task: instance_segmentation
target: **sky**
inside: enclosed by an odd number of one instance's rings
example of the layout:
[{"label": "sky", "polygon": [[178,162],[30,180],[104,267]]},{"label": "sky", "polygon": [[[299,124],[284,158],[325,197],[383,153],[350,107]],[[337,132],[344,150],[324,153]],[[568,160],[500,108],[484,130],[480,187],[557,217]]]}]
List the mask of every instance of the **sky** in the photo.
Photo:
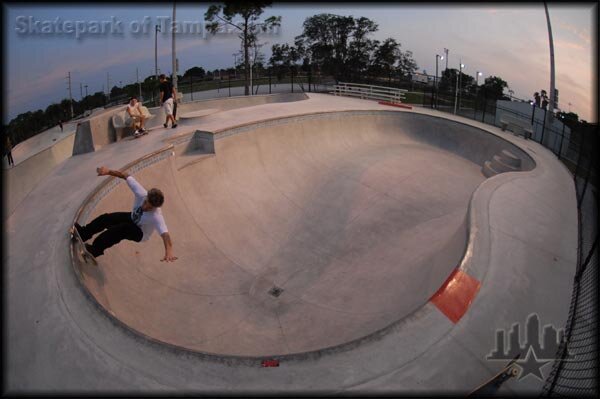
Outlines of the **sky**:
[{"label": "sky", "polygon": [[[160,22],[160,17],[172,16],[172,3],[137,3],[121,7],[117,3],[80,5],[76,3],[66,4],[36,4],[28,5],[4,3],[4,90],[5,108],[3,124],[23,112],[44,109],[50,104],[68,98],[67,73],[71,73],[72,93],[75,100],[80,100],[80,85],[88,85],[88,94],[106,89],[108,72],[111,86],[136,82],[136,68],[141,79],[154,73],[154,25]],[[264,18],[274,15],[283,17],[278,32],[261,35],[264,52],[268,60],[271,45],[278,43],[293,43],[294,37],[302,33],[302,24],[307,17],[321,13],[366,17],[377,23],[379,30],[370,37],[381,40],[391,36],[401,43],[401,50],[411,50],[421,72],[435,74],[436,54],[444,55],[444,47],[449,49],[448,68],[457,68],[460,61],[465,65],[464,72],[473,76],[480,70],[484,76],[498,76],[506,80],[517,98],[530,99],[534,91],[550,90],[550,56],[546,18],[543,3],[380,3],[276,3],[265,9]],[[556,87],[559,91],[559,108],[577,113],[581,119],[597,123],[597,26],[597,3],[549,3],[548,6],[553,34],[556,72]],[[217,36],[190,33],[177,35],[177,56],[179,60],[179,74],[194,66],[201,66],[208,70],[231,67],[240,45],[237,35],[224,33]],[[119,21],[123,34],[107,32],[94,35],[59,33],[34,34],[35,21],[57,21],[80,22],[80,28],[90,29],[93,21]],[[183,3],[176,6],[178,21],[199,22],[204,28],[204,14],[210,3]],[[158,66],[161,72],[171,73],[171,34],[165,31],[158,34]],[[440,72],[447,64],[440,60]],[[140,27],[140,33],[135,33],[135,27]]]}]

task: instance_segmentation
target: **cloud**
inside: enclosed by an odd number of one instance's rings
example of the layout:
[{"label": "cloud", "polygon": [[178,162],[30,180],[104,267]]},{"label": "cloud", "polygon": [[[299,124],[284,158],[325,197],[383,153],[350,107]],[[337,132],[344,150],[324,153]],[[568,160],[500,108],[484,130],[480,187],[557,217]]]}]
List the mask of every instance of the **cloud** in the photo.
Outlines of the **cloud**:
[{"label": "cloud", "polygon": [[587,49],[582,45],[574,42],[558,39],[554,41],[554,44],[558,47],[562,47],[566,49],[583,50]]},{"label": "cloud", "polygon": [[[143,48],[133,50],[126,48],[120,53],[116,53],[100,59],[90,57],[77,62],[67,62],[31,79],[25,84],[14,85],[9,82],[8,93],[9,100],[6,106],[7,114],[12,116],[15,110],[25,108],[36,98],[40,96],[48,97],[48,103],[59,101],[68,96],[67,87],[67,75],[70,70],[72,75],[79,74],[91,75],[105,72],[111,67],[154,58],[154,52]],[[204,45],[204,40],[186,41],[177,42],[177,51],[183,51],[195,47]],[[171,54],[171,45],[161,47],[158,52],[159,57]],[[74,97],[77,97],[77,89],[73,83],[72,92]]]},{"label": "cloud", "polygon": [[581,28],[574,25],[569,24],[563,21],[559,20],[559,26],[572,34],[576,36],[584,42],[585,44],[590,45],[591,43],[591,38],[590,33],[586,30]]}]

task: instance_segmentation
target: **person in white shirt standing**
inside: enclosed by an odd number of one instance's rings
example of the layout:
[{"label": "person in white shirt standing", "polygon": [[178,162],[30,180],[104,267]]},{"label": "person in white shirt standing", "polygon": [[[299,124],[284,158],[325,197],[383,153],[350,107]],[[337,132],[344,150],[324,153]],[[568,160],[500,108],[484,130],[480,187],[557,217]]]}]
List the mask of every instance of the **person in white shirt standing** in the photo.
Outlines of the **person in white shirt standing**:
[{"label": "person in white shirt standing", "polygon": [[[127,112],[130,117],[132,121],[132,128],[135,129],[134,136],[136,138],[142,135],[147,133],[146,129],[144,128],[145,120],[146,119],[143,113],[140,108],[140,104],[138,101],[136,95],[130,98],[129,103],[127,107]],[[136,129],[136,125],[139,123],[140,127],[139,129]]]},{"label": "person in white shirt standing", "polygon": [[171,83],[167,80],[165,75],[161,74],[159,77],[160,84],[159,88],[160,92],[160,102],[164,110],[166,115],[166,119],[163,125],[166,129],[168,126],[168,122],[171,121],[171,127],[176,129],[177,125],[176,120],[174,115],[174,111],[175,103],[177,96],[176,90]]},{"label": "person in white shirt standing", "polygon": [[87,251],[95,257],[103,255],[105,250],[125,239],[137,242],[147,241],[154,231],[158,231],[163,240],[166,255],[160,260],[169,262],[177,259],[173,254],[171,239],[160,208],[164,202],[164,195],[159,189],[153,188],[148,191],[129,174],[112,170],[102,166],[96,169],[99,177],[109,175],[124,179],[134,194],[133,212],[118,212],[102,214],[84,227],[75,222],[75,227],[84,242],[89,241],[95,234],[103,232],[95,238],[92,244],[85,244]]}]

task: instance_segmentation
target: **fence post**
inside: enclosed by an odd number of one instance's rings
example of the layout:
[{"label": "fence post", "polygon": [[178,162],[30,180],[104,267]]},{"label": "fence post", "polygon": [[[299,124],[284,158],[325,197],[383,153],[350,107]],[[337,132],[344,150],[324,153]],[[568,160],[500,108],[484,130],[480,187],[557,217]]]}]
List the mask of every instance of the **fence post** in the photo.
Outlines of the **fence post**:
[{"label": "fence post", "polygon": [[485,123],[485,115],[487,108],[487,94],[484,88],[484,104],[483,108],[482,123]]},{"label": "fence post", "polygon": [[[587,186],[588,181],[592,167],[592,160],[590,155],[590,163],[584,183],[584,187],[580,195],[576,190],[578,204],[578,208],[580,208],[582,203]],[[582,153],[586,147],[585,144],[585,138],[586,136],[585,131],[586,129],[581,128],[581,139],[580,152],[578,158],[577,169],[579,169],[579,165],[584,163],[585,158]],[[577,173],[574,177],[577,178]]]},{"label": "fence post", "polygon": [[294,75],[294,71],[295,70],[291,69],[291,91],[293,94],[294,90],[294,83],[293,79]]},{"label": "fence post", "polygon": [[584,182],[584,186],[580,197],[578,200],[578,208],[581,208],[581,205],[583,201],[590,177],[592,168],[592,162],[591,155],[590,153],[590,158],[589,165]]},{"label": "fence post", "polygon": [[269,94],[271,94],[271,69],[269,68],[268,78],[269,84]]},{"label": "fence post", "polygon": [[434,87],[432,87],[431,96],[431,108],[433,109],[435,107],[434,100],[435,91]]},{"label": "fence post", "polygon": [[193,74],[191,74],[190,77],[190,87],[191,101],[193,101]]},{"label": "fence post", "polygon": [[308,84],[309,92],[311,92],[311,82],[312,72],[311,74],[312,69],[313,68],[309,67],[308,74]]},{"label": "fence post", "polygon": [[231,79],[230,75],[228,75],[228,96],[231,97],[231,85],[230,83]]},{"label": "fence post", "polygon": [[561,139],[559,148],[558,153],[558,157],[559,161],[561,159],[561,155],[564,138],[565,127],[564,120],[563,122],[563,126],[561,135]]},{"label": "fence post", "polygon": [[533,105],[532,118],[531,122],[532,126],[534,123],[535,117],[534,119],[535,115],[535,111],[536,107],[535,102]]},{"label": "fence post", "polygon": [[546,115],[547,111],[544,107],[544,117],[542,127],[542,132],[540,142],[540,144],[544,145],[543,142],[543,140],[545,131]]},{"label": "fence post", "polygon": [[[577,199],[579,202],[579,194],[577,191],[577,178],[579,171],[583,149],[584,139],[584,135],[582,131],[584,129],[580,129],[580,143],[579,147],[578,156],[574,178],[576,185],[576,191]],[[573,135],[571,135],[571,140],[573,139]]]}]

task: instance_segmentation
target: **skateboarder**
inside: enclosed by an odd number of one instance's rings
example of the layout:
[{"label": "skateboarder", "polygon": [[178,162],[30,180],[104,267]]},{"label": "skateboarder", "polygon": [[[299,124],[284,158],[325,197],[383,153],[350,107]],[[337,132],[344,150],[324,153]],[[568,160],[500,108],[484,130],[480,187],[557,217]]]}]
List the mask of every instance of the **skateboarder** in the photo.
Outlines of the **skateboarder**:
[{"label": "skateboarder", "polygon": [[[148,134],[144,126],[146,118],[142,112],[140,108],[140,104],[136,96],[131,96],[130,100],[126,110],[131,119],[131,126],[134,130],[134,137],[139,137],[144,134]],[[139,129],[135,129],[137,125],[140,125]]]},{"label": "skateboarder", "polygon": [[125,239],[137,242],[148,240],[156,229],[164,241],[165,255],[161,260],[169,262],[178,259],[173,255],[171,239],[160,208],[164,202],[164,195],[159,189],[153,188],[148,191],[129,174],[112,170],[102,166],[96,169],[99,177],[109,175],[124,179],[134,194],[133,212],[122,212],[106,213],[101,215],[85,226],[81,226],[76,223],[75,227],[84,242],[90,240],[94,234],[101,233],[91,244],[85,244],[86,249],[92,256],[97,257],[103,255],[105,250]]}]

